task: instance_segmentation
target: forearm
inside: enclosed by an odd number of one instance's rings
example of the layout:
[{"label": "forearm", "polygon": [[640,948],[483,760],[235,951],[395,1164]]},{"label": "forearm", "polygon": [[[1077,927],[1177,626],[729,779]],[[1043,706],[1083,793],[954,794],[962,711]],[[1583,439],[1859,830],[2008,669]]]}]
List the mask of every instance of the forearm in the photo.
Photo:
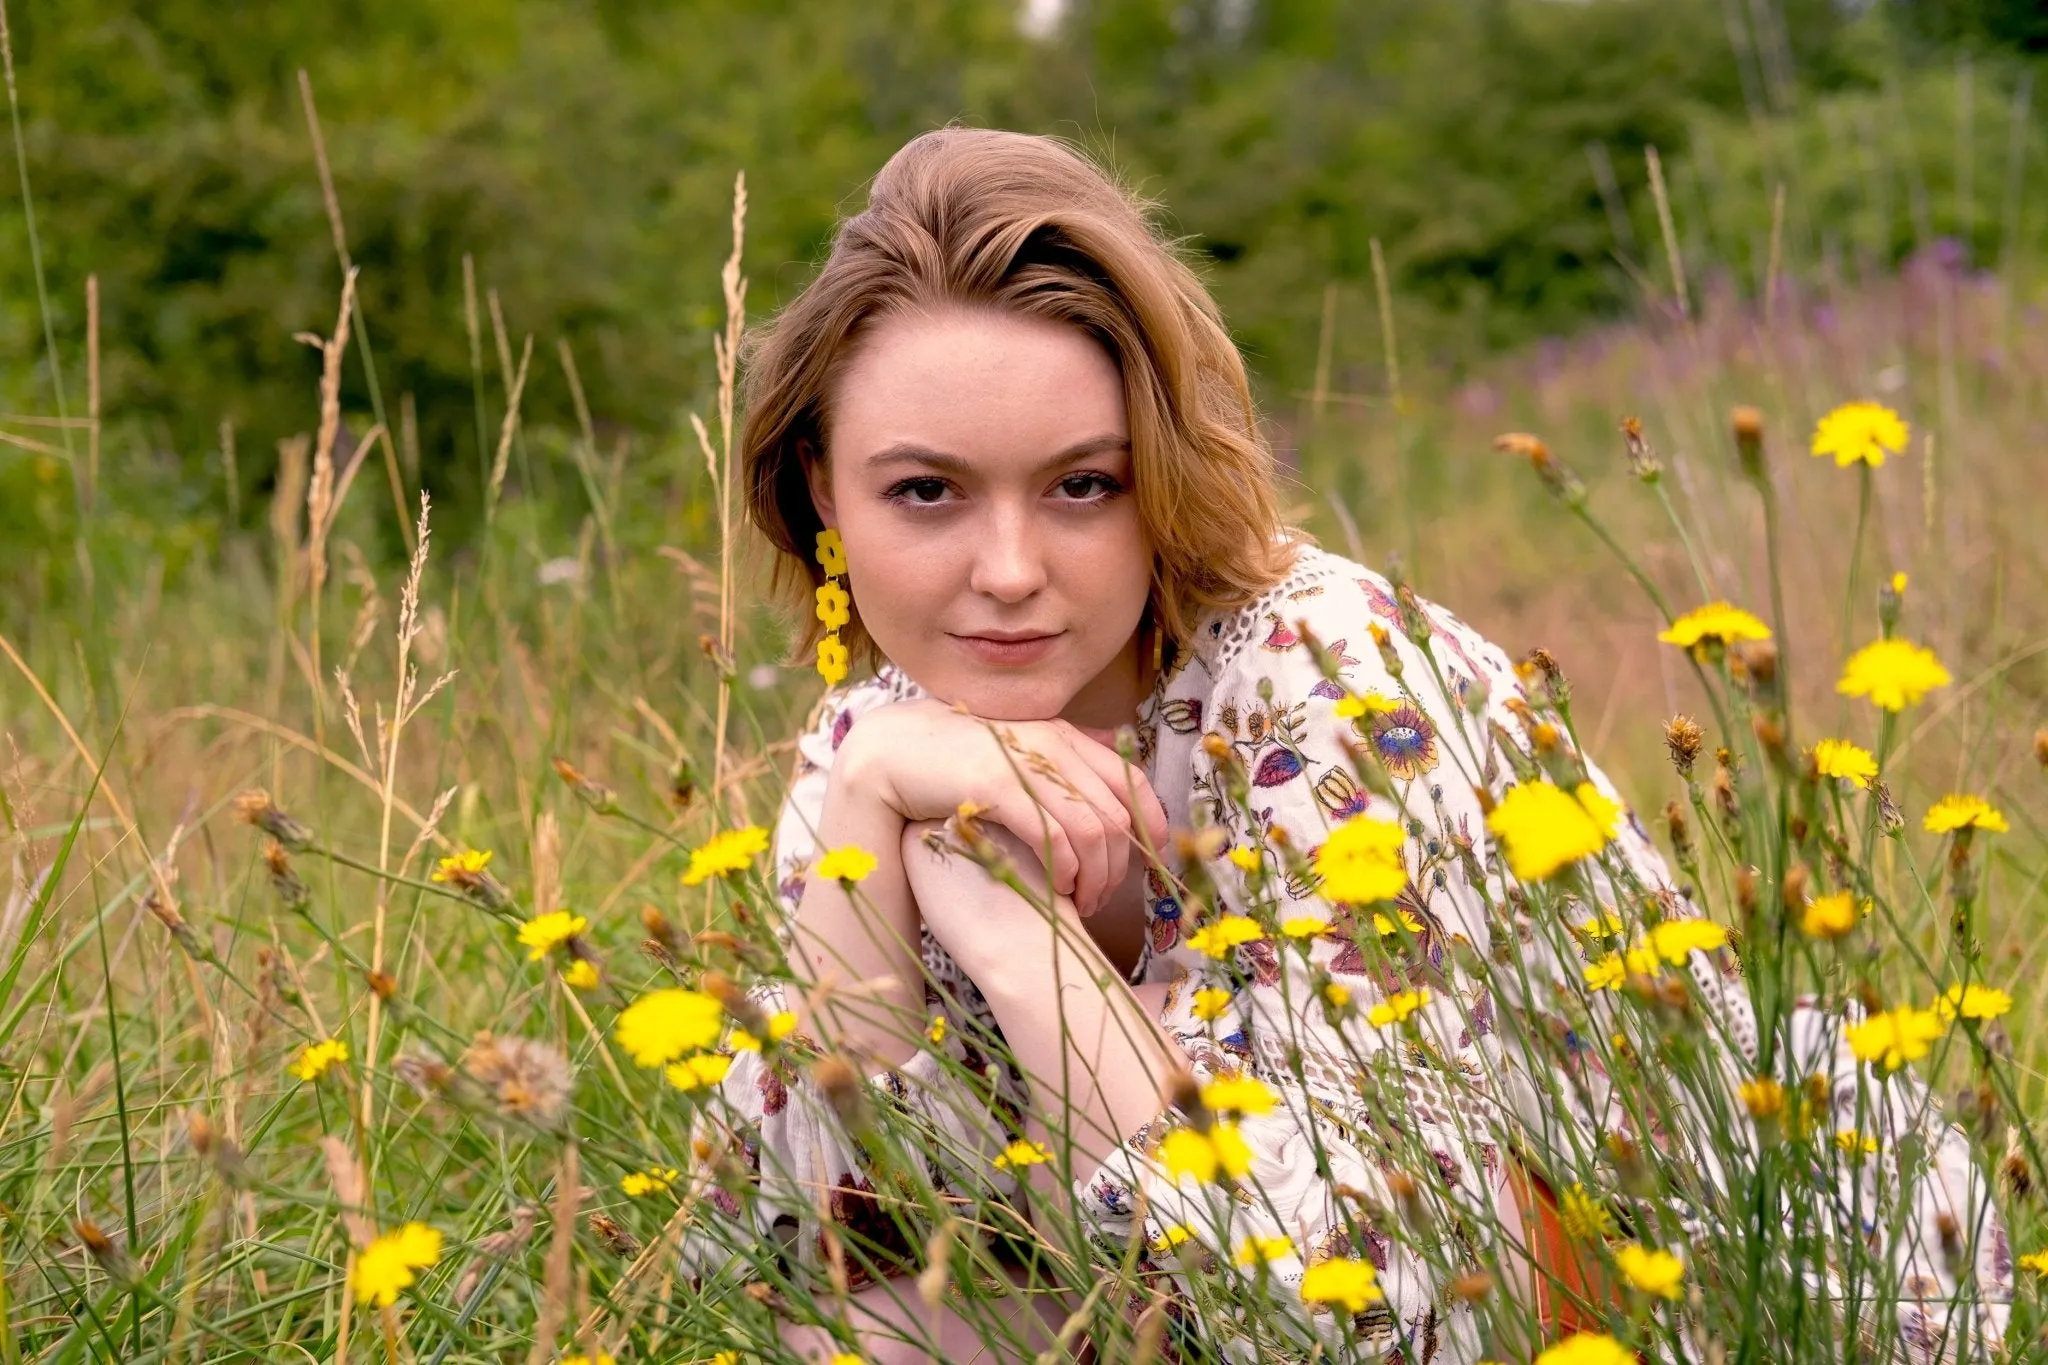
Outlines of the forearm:
[{"label": "forearm", "polygon": [[877,867],[850,892],[838,882],[812,875],[806,884],[792,935],[792,966],[807,986],[830,985],[812,997],[795,991],[790,1005],[801,1029],[828,1045],[853,1051],[873,1066],[896,1067],[916,1052],[924,1009],[919,920],[901,856],[903,818],[882,802],[865,793],[860,783],[836,783],[827,797],[816,834],[819,852],[852,845],[873,854]]}]

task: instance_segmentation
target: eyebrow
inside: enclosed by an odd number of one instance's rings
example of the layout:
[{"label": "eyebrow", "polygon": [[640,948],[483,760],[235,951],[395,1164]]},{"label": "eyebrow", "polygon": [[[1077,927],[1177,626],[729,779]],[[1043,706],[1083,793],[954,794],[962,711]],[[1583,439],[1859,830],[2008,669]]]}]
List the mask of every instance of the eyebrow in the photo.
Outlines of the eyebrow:
[{"label": "eyebrow", "polygon": [[[932,449],[913,442],[898,442],[869,456],[863,464],[870,469],[898,463],[913,463],[955,474],[965,474],[972,471],[972,462],[959,455]],[[1128,438],[1119,435],[1105,434],[1077,443],[1046,460],[1035,472],[1048,471],[1093,455],[1128,450]]]}]

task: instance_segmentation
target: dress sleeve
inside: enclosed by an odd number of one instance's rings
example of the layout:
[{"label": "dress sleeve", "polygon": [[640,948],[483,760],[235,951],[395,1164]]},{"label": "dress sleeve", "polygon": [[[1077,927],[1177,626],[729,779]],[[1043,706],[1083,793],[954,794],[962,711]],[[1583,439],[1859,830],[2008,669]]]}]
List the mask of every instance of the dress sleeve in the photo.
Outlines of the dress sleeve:
[{"label": "dress sleeve", "polygon": [[[683,1255],[686,1272],[708,1278],[758,1250],[790,1243],[801,1265],[818,1266],[828,1257],[824,1224],[836,1224],[852,1284],[868,1279],[854,1248],[888,1272],[900,1267],[924,1242],[917,1199],[933,1196],[1013,1196],[1017,1182],[991,1164],[1008,1143],[1017,1110],[1014,1079],[986,1053],[992,1019],[979,995],[927,933],[924,940],[928,1008],[946,1022],[934,1025],[924,1047],[902,1065],[870,1075],[858,1099],[861,1121],[852,1128],[810,1071],[817,1044],[801,1033],[768,1048],[726,1046],[730,1067],[696,1119],[691,1190],[709,1212],[686,1231]],[[777,939],[786,952],[812,861],[835,753],[860,715],[894,699],[885,688],[870,683],[829,693],[798,739],[795,768],[774,832],[773,861],[778,908]],[[797,982],[771,978],[751,986],[747,995],[764,1020],[782,1014]],[[929,1188],[907,1199],[902,1192],[905,1167],[921,1173]]]},{"label": "dress sleeve", "polygon": [[[1229,1199],[1189,1177],[1169,1179],[1157,1143],[1190,1116],[1170,1109],[1120,1147],[1078,1191],[1105,1236],[1139,1232],[1172,1261],[1254,1266],[1243,1275],[1316,1338],[1401,1349],[1409,1360],[1476,1360],[1482,1327],[1454,1287],[1473,1271],[1501,1272],[1493,1237],[1510,1205],[1505,1164],[1511,1152],[1535,1169],[1584,1172],[1595,1206],[1625,1199],[1617,1155],[1634,1142],[1685,1143],[1718,1179],[1715,1144],[1754,1139],[1730,1134],[1729,1113],[1758,1053],[1748,994],[1727,950],[1677,952],[1702,1001],[1696,1038],[1719,1095],[1644,1099],[1656,1072],[1634,1067],[1616,990],[1592,990],[1585,970],[1655,919],[1694,916],[1640,823],[1625,811],[1582,900],[1542,911],[1505,871],[1487,833],[1486,812],[1518,781],[1533,778],[1531,716],[1522,680],[1501,652],[1442,610],[1367,576],[1331,583],[1282,606],[1235,656],[1218,660],[1202,714],[1210,735],[1192,756],[1193,821],[1223,832],[1226,851],[1201,870],[1216,885],[1211,908],[1172,952],[1187,984],[1170,997],[1162,1021],[1189,1048],[1199,1080],[1240,1070],[1267,1080],[1280,1097],[1274,1112],[1241,1119],[1249,1169]],[[1844,1171],[1867,1188],[1833,1201],[1892,1234],[1887,1263],[1903,1288],[1938,1300],[1957,1291],[1925,1255],[1946,1212],[1970,1229],[1989,1207],[1959,1134],[1949,1133],[1928,1168]],[[1319,896],[1313,857],[1335,826],[1359,814],[1400,824],[1403,889],[1391,904],[1334,907]],[[1340,1256],[1371,1262],[1384,1298],[1357,1315],[1305,1307],[1299,1292],[1306,1267]],[[1839,1025],[1808,1009],[1791,1020],[1791,1042],[1816,1049],[1816,1068],[1845,1076]],[[1193,945],[1202,930],[1238,915],[1259,926],[1259,937],[1215,958]],[[1991,1328],[2002,1233],[1993,1219],[1978,1247],[1979,1304]],[[1930,1122],[1924,1092],[1895,1082],[1887,1097],[1906,1128]],[[1228,1008],[1197,1011],[1195,991],[1227,990]],[[1903,1224],[1872,1199],[1880,1185],[1908,1211]],[[1588,779],[1618,804],[1607,777],[1586,763]]]}]

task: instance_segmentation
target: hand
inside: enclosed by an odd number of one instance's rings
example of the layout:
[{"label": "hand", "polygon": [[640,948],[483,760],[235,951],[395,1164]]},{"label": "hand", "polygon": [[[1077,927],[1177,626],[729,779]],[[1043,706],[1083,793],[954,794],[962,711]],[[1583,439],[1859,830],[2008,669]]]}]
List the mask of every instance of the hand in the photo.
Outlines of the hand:
[{"label": "hand", "polygon": [[942,702],[923,698],[884,706],[862,716],[848,734],[835,761],[833,782],[852,782],[892,809],[903,822],[946,819],[969,800],[981,809],[983,821],[1005,827],[1036,851],[1050,853],[1047,868],[1053,891],[1070,896],[1081,914],[1093,914],[1124,881],[1138,836],[1156,850],[1168,835],[1165,810],[1141,769],[1125,762],[1108,744],[1064,720],[990,721],[960,713]]}]

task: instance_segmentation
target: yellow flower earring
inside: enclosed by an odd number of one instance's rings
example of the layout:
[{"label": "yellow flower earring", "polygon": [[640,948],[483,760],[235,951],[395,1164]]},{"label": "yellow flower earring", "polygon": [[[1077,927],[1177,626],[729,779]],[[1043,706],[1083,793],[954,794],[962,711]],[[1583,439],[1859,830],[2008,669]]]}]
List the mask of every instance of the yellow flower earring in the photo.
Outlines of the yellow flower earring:
[{"label": "yellow flower earring", "polygon": [[816,534],[816,557],[824,572],[825,580],[815,591],[815,615],[827,630],[817,647],[817,670],[828,686],[835,686],[847,676],[849,662],[848,653],[837,632],[850,621],[850,595],[838,580],[847,570],[843,543],[837,529],[827,528]]}]

